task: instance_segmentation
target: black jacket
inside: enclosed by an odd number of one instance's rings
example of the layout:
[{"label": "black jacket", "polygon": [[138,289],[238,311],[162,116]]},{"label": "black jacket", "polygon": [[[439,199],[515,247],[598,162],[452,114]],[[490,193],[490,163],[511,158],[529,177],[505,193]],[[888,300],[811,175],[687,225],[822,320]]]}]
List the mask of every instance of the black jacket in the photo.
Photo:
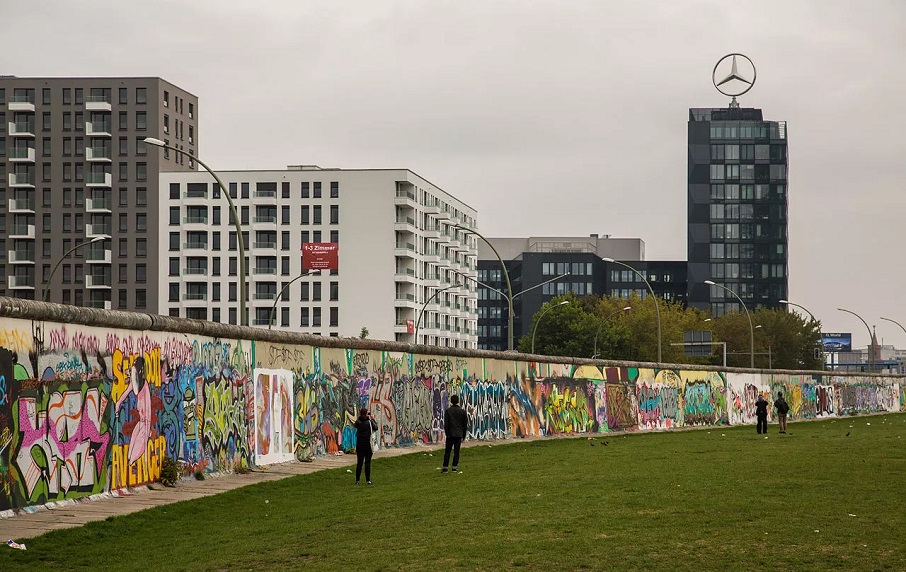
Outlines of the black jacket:
[{"label": "black jacket", "polygon": [[370,442],[372,432],[377,431],[378,427],[376,422],[373,418],[369,419],[360,417],[355,421],[354,425],[357,431],[357,442],[366,443]]},{"label": "black jacket", "polygon": [[788,413],[789,409],[789,405],[784,398],[779,398],[774,402],[774,406],[780,414],[784,414]]},{"label": "black jacket", "polygon": [[768,410],[769,404],[763,397],[759,396],[759,397],[755,404],[756,410],[756,416],[762,418],[767,418],[768,414]]},{"label": "black jacket", "polygon": [[467,433],[469,425],[468,416],[464,409],[457,405],[452,405],[445,410],[444,419],[444,424],[445,434],[447,438],[457,438],[464,439]]}]

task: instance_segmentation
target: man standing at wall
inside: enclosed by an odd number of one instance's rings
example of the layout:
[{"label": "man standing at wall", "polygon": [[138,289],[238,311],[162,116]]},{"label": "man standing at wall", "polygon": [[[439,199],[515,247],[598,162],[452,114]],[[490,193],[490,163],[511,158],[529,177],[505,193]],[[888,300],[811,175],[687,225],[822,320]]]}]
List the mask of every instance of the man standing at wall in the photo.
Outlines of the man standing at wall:
[{"label": "man standing at wall", "polygon": [[787,423],[787,414],[789,410],[789,406],[783,397],[782,391],[777,393],[777,400],[775,400],[774,405],[778,413],[779,433],[784,434],[786,433]]},{"label": "man standing at wall", "polygon": [[769,403],[765,400],[763,395],[759,394],[755,404],[756,409],[757,427],[757,434],[767,433],[767,420]]},{"label": "man standing at wall", "polygon": [[450,399],[451,404],[444,413],[444,427],[446,439],[446,444],[443,464],[441,472],[444,473],[448,471],[451,449],[453,452],[452,469],[454,473],[458,470],[459,457],[461,444],[465,437],[469,426],[468,417],[467,413],[459,405],[459,397],[453,394]]}]

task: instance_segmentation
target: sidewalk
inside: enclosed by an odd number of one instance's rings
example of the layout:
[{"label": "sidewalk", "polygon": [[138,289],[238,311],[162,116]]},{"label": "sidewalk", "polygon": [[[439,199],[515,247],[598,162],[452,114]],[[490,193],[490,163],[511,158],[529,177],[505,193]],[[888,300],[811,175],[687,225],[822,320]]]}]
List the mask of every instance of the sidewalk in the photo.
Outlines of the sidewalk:
[{"label": "sidewalk", "polygon": [[[69,528],[83,525],[89,522],[103,520],[110,516],[129,514],[157,506],[209,496],[250,485],[307,474],[322,470],[356,466],[356,455],[345,454],[317,457],[311,462],[300,462],[294,461],[257,468],[246,474],[229,473],[199,481],[188,479],[181,480],[175,487],[165,487],[158,483],[145,487],[139,487],[133,490],[81,501],[0,519],[0,541],[4,542],[9,539],[20,541],[37,536],[53,530]],[[378,459],[416,453],[442,450],[444,444],[420,445],[375,451],[374,458]],[[467,441],[462,447],[485,446],[491,442],[477,441]],[[494,446],[518,440],[508,439],[493,442]]]}]

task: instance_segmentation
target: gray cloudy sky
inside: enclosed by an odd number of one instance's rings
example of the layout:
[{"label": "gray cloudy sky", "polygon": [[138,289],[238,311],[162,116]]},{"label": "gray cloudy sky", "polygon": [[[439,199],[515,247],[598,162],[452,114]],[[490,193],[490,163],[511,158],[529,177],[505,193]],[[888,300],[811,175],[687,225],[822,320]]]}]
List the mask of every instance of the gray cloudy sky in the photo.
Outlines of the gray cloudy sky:
[{"label": "gray cloudy sky", "polygon": [[301,163],[350,168],[406,166],[479,210],[479,229],[490,235],[583,235],[594,232],[645,239],[649,260],[686,258],[686,127],[689,107],[725,106],[728,101],[711,87],[710,72],[718,57],[734,50],[748,54],[758,66],[758,82],[740,103],[764,109],[767,119],[787,121],[790,144],[790,296],[824,321],[826,331],[851,331],[857,346],[869,341],[863,324],[836,307],[850,308],[878,327],[879,338],[906,348],[906,334],[878,316],[892,317],[906,325],[906,267],[903,257],[906,163],[906,83],[901,62],[906,50],[906,3],[900,0],[844,1],[592,1],[468,0],[442,1],[171,0],[1,0],[3,27],[0,73],[28,76],[160,76],[199,95],[201,156],[215,168],[278,168]]}]

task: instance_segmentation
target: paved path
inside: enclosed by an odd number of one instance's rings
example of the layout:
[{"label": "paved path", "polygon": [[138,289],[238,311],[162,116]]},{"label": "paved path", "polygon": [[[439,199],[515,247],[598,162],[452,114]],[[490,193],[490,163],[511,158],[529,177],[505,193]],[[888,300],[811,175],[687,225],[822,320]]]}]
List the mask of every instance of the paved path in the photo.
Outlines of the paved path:
[{"label": "paved path", "polygon": [[[311,473],[316,471],[354,466],[356,462],[355,455],[346,455],[317,457],[311,462],[290,462],[262,467],[246,474],[229,473],[200,481],[188,479],[182,480],[174,487],[165,487],[155,483],[152,488],[142,487],[121,496],[109,496],[21,514],[7,518],[0,518],[0,542],[12,539],[20,542],[53,530],[80,526],[93,521],[103,520],[109,516],[127,514],[153,507],[213,495],[246,486]],[[374,453],[376,459],[443,449],[441,444],[383,449]],[[490,444],[482,441],[467,441],[462,447],[478,446]],[[494,445],[508,443],[512,440],[493,441]]]}]

